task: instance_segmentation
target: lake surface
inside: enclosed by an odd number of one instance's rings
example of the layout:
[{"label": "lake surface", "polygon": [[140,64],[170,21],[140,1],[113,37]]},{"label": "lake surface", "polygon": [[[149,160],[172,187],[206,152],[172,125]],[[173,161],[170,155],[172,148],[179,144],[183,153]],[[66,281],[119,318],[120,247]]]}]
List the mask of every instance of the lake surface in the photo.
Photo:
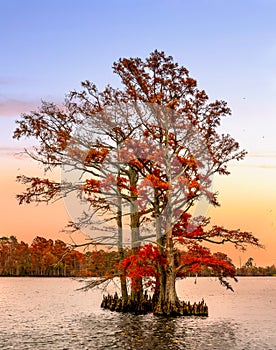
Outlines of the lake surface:
[{"label": "lake surface", "polygon": [[[238,283],[233,282],[234,293],[223,288],[215,278],[198,278],[195,284],[195,278],[178,281],[177,286],[179,296],[187,301],[200,301],[203,296],[209,308],[209,317],[205,318],[193,317],[165,318],[151,315],[139,316],[114,313],[100,308],[101,297],[101,290],[91,290],[87,292],[77,291],[81,284],[76,280],[64,278],[14,278],[0,277],[0,349],[35,349],[39,350],[48,349],[54,350],[65,349],[71,350],[86,349],[148,349],[163,350],[167,349],[204,350],[209,349],[230,350],[276,350],[276,277],[246,277],[240,278]],[[114,285],[108,288],[115,289]]]}]

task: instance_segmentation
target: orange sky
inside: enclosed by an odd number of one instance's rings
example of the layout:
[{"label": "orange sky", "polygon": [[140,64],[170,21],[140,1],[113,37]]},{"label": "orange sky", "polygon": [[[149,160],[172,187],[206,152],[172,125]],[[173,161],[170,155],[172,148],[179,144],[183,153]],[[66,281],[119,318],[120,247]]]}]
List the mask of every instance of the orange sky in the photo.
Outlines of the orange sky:
[{"label": "orange sky", "polygon": [[[271,164],[276,163],[276,158],[272,158],[270,167],[260,162],[258,167],[255,163],[253,165],[249,158],[235,166],[230,167],[231,173],[229,176],[225,177],[216,178],[214,187],[220,192],[220,196],[221,208],[211,208],[208,213],[212,218],[212,223],[221,224],[228,228],[239,228],[242,230],[249,231],[259,238],[266,249],[249,248],[247,252],[241,253],[229,248],[227,250],[237,265],[239,264],[239,256],[244,264],[250,255],[254,258],[256,263],[262,265],[276,264],[276,188],[274,184],[276,177],[276,167]],[[261,159],[263,162],[268,160]]]},{"label": "orange sky", "polygon": [[[266,248],[262,249],[250,248],[244,253],[240,252],[229,246],[215,246],[214,251],[226,251],[238,267],[240,263],[245,263],[249,257],[253,257],[257,265],[271,265],[276,263],[276,188],[273,184],[276,177],[276,158],[249,158],[230,167],[231,175],[216,177],[214,181],[214,189],[219,192],[220,208],[209,208],[208,213],[212,218],[212,224],[222,225],[230,229],[240,228],[242,230],[249,231],[261,239]],[[63,201],[48,205],[38,205],[32,204],[19,206],[15,198],[16,194],[23,189],[22,185],[15,183],[15,177],[20,174],[33,175],[41,175],[41,171],[34,163],[29,160],[8,155],[2,152],[0,159],[1,165],[1,180],[0,184],[1,202],[0,218],[1,230],[0,236],[15,235],[19,239],[30,243],[36,235],[54,239],[58,238],[70,243],[72,239],[65,233],[61,232],[70,218],[68,214]],[[79,234],[72,237],[78,242],[84,240],[84,236]],[[59,171],[54,175],[59,177]]]}]

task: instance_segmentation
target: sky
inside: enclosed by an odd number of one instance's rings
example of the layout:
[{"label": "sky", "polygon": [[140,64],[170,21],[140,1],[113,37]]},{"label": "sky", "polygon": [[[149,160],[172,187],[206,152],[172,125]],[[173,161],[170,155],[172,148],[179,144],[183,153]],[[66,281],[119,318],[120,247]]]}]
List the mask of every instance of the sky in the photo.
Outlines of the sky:
[{"label": "sky", "polygon": [[155,49],[162,50],[188,69],[191,77],[196,79],[200,88],[205,90],[210,98],[227,101],[233,115],[222,122],[221,131],[232,135],[248,153],[244,161],[230,164],[231,175],[224,177],[215,177],[213,186],[219,193],[220,208],[209,208],[208,213],[212,218],[212,223],[252,232],[259,238],[266,248],[262,250],[250,248],[244,254],[227,246],[216,248],[229,253],[236,265],[244,263],[252,256],[257,265],[276,265],[276,97],[276,1],[272,0],[154,0],[150,1],[142,0],[93,1],[87,0],[0,0],[0,39],[1,44],[0,67],[0,206],[0,237],[14,235],[20,240],[31,242],[36,235],[66,241],[82,239],[81,235],[71,238],[62,231],[70,217],[63,202],[47,205],[18,205],[14,196],[24,188],[14,181],[17,175],[40,175],[42,170],[33,162],[17,154],[25,147],[32,146],[33,140],[14,141],[12,135],[21,113],[36,109],[43,100],[61,103],[68,92],[80,88],[80,82],[89,79],[102,88],[109,83],[116,87],[120,85],[119,79],[112,72],[112,63],[122,57],[146,57]]}]

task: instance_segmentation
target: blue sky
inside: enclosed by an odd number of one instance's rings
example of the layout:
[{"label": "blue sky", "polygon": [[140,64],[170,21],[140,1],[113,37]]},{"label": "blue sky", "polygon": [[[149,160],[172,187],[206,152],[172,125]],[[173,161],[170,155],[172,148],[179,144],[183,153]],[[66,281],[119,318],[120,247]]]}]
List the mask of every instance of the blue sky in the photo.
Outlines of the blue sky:
[{"label": "blue sky", "polygon": [[[42,98],[59,102],[69,90],[79,88],[80,81],[87,79],[95,81],[102,88],[107,82],[117,86],[120,80],[112,74],[111,63],[121,57],[138,56],[145,57],[156,48],[165,51],[190,70],[191,76],[197,79],[200,87],[204,88],[212,99],[224,99],[228,101],[233,110],[235,117],[228,123],[239,138],[257,138],[260,134],[259,146],[249,141],[252,152],[271,150],[271,124],[274,118],[276,85],[276,23],[275,19],[276,2],[269,0],[236,0],[228,1],[205,0],[187,1],[167,0],[149,1],[141,0],[128,1],[50,0],[46,1],[24,0],[1,1],[0,2],[0,29],[2,53],[0,57],[0,116],[17,116],[20,111],[36,106]],[[246,131],[246,135],[241,134],[234,124],[238,124]],[[252,122],[257,126],[254,130],[248,128]],[[5,121],[9,130],[11,121]],[[4,142],[10,143],[5,135]],[[263,136],[269,139],[265,144]]]},{"label": "blue sky", "polygon": [[[112,63],[120,57],[145,57],[155,49],[163,50],[174,57],[176,61],[188,68],[191,76],[197,80],[200,88],[205,89],[211,99],[222,99],[227,101],[234,114],[222,124],[222,130],[233,135],[248,152],[249,156],[238,170],[234,170],[234,180],[240,178],[244,181],[248,174],[252,175],[256,169],[266,169],[266,173],[256,172],[258,179],[263,176],[271,185],[271,193],[275,193],[276,145],[275,137],[276,127],[276,1],[272,0],[128,0],[105,0],[0,0],[0,40],[1,44],[0,67],[0,133],[1,167],[7,169],[12,166],[13,159],[7,159],[8,148],[15,149],[29,143],[13,141],[12,132],[15,127],[15,121],[21,112],[29,111],[39,105],[41,99],[60,103],[69,90],[78,89],[82,80],[93,80],[101,89],[108,83],[119,87],[119,80],[112,72]],[[252,176],[252,192],[254,192],[257,179]],[[242,168],[249,173],[241,175]],[[267,201],[265,196],[260,203]]]}]

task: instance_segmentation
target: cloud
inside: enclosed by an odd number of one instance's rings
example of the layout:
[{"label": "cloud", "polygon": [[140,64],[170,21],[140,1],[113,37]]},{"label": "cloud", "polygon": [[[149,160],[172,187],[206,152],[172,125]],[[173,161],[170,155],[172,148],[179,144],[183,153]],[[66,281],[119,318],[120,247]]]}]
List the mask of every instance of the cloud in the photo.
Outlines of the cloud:
[{"label": "cloud", "polygon": [[41,100],[33,101],[26,101],[14,99],[7,99],[5,100],[0,100],[0,117],[16,117],[20,115],[22,113],[28,112],[35,109],[41,104]]},{"label": "cloud", "polygon": [[[30,100],[23,98],[12,97],[9,91],[13,91],[13,96],[15,96],[14,94],[16,90],[24,91],[24,87],[25,87],[27,83],[27,87],[31,81],[27,78],[13,76],[0,76],[0,86],[1,90],[0,97],[0,117],[18,117],[22,113],[28,112],[35,109],[41,104],[41,100],[36,98],[32,100]],[[5,91],[7,93],[2,93]]]},{"label": "cloud", "polygon": [[27,157],[26,153],[24,152],[24,148],[20,147],[0,147],[0,157],[3,158],[7,158],[5,157],[11,158],[22,159]]},{"label": "cloud", "polygon": [[0,85],[5,86],[10,85],[14,85],[19,83],[23,80],[18,78],[12,77],[0,77]]},{"label": "cloud", "polygon": [[245,159],[240,162],[234,162],[229,163],[229,167],[242,168],[253,168],[258,169],[256,168],[263,169],[276,169],[276,153],[272,151],[273,152],[250,154],[246,155]]},{"label": "cloud", "polygon": [[245,162],[247,161],[234,163],[229,164],[229,167],[242,168],[253,168],[270,169],[276,169],[276,165],[274,160],[274,163],[273,161],[275,157],[263,157],[266,158],[270,158],[271,160],[271,162],[267,164],[266,164],[259,162]]},{"label": "cloud", "polygon": [[276,165],[270,165],[254,164],[233,164],[229,165],[229,167],[242,168],[254,168],[271,169],[276,169]]},{"label": "cloud", "polygon": [[245,157],[248,158],[276,158],[276,154],[272,153],[261,154],[261,153],[259,154],[249,154]]},{"label": "cloud", "polygon": [[257,168],[270,169],[276,169],[276,165],[256,165],[255,167]]}]

